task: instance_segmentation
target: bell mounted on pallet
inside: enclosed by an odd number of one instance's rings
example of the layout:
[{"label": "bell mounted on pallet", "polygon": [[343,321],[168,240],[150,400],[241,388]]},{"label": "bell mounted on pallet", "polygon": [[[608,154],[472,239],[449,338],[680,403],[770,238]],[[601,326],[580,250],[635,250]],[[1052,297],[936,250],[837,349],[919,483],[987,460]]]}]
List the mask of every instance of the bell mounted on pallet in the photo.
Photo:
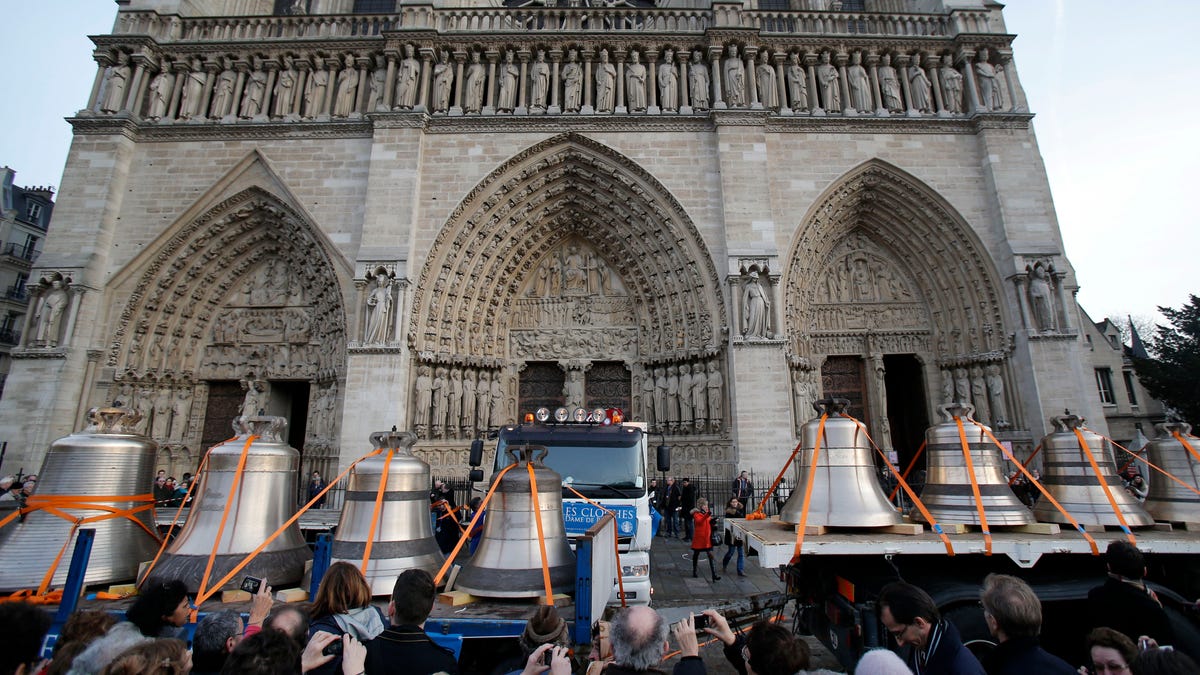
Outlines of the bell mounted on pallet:
[{"label": "bell mounted on pallet", "polygon": [[[158,444],[132,430],[141,417],[136,412],[116,407],[89,410],[89,427],[52,442],[40,470],[38,487],[28,506],[44,503],[76,518],[86,518],[108,515],[108,509],[133,510],[150,504]],[[72,522],[44,510],[29,512],[22,521],[14,521],[0,529],[0,550],[5,551],[0,569],[0,590],[7,591],[38,586],[65,543],[67,551],[51,579],[54,586],[65,584],[73,539]],[[152,559],[159,548],[150,508],[123,516],[81,525],[96,531],[84,583],[89,585],[131,580],[137,576],[139,563]],[[0,511],[0,518],[12,512]]]},{"label": "bell mounted on pallet", "polygon": [[[187,522],[147,578],[150,583],[179,579],[194,593],[198,590],[211,553],[217,550],[206,588],[213,591],[212,585],[259,547],[296,512],[299,452],[287,445],[282,436],[287,426],[286,418],[270,416],[237,417],[233,424],[236,437],[211,449],[205,466],[196,477],[198,482]],[[243,575],[263,578],[277,588],[300,581],[304,573],[305,563],[313,557],[296,522],[260,552],[239,574],[219,588],[225,590],[237,588]],[[240,475],[238,469],[243,453],[246,461]]]},{"label": "bell mounted on pallet", "polygon": [[[927,470],[925,486],[919,498],[936,523],[982,525],[979,509],[981,504],[989,525],[1023,525],[1035,522],[1032,513],[1015,495],[1003,473],[1000,451],[992,441],[989,428],[973,421],[974,406],[961,403],[952,403],[938,407],[946,422],[929,427],[926,432],[926,446]],[[916,520],[924,521],[925,517],[918,509],[911,515]],[[971,481],[972,475],[979,490],[978,504]]]},{"label": "bell mounted on pallet", "polygon": [[[381,454],[360,461],[349,473],[344,504],[332,546],[332,561],[345,561],[357,566],[363,563],[367,542],[371,541],[370,558],[364,571],[373,595],[390,595],[398,574],[409,569],[424,569],[433,577],[445,560],[433,536],[429,507],[430,466],[412,454],[412,447],[417,440],[416,433],[391,431],[371,433],[370,441]],[[376,518],[376,507],[381,482],[384,489]],[[386,456],[392,450],[390,462]]]},{"label": "bell mounted on pallet", "polygon": [[[1114,468],[1114,461],[1111,450],[1105,438],[1082,427],[1083,418],[1069,414],[1051,418],[1055,431],[1042,439],[1043,472],[1041,482],[1046,489],[1076,521],[1083,525],[1118,526],[1122,523],[1117,515],[1117,509],[1129,527],[1153,525],[1153,519],[1125,489]],[[1049,500],[1042,498],[1038,502],[1033,514],[1038,521],[1070,524],[1069,520]],[[1080,435],[1090,453],[1085,453],[1080,444]],[[1093,466],[1092,459],[1099,470],[1099,476]]]},{"label": "bell mounted on pallet", "polygon": [[[507,454],[516,465],[501,477],[487,506],[482,537],[474,555],[461,567],[454,588],[482,597],[511,598],[539,597],[545,590],[541,548],[536,520],[540,520],[551,587],[554,593],[572,592],[575,579],[575,556],[568,543],[563,518],[561,476],[542,463],[549,451],[542,446],[507,447]],[[533,466],[537,487],[537,510],[534,509],[533,492],[528,469]]]},{"label": "bell mounted on pallet", "polygon": [[[882,490],[867,433],[857,420],[842,415],[850,402],[846,399],[834,398],[817,401],[814,406],[818,413],[827,415],[822,430],[820,417],[806,422],[801,431],[801,478],[780,513],[780,521],[792,524],[800,524],[804,507],[804,500],[810,476],[815,473],[805,526],[856,527],[882,527],[901,523],[901,517]],[[817,459],[813,463],[814,449]]]},{"label": "bell mounted on pallet", "polygon": [[[1200,457],[1193,453],[1200,453],[1200,445],[1195,438],[1187,439],[1191,432],[1191,425],[1180,422],[1167,422],[1154,425],[1159,435],[1149,443],[1147,453],[1149,461],[1193,489],[1200,490]],[[1200,521],[1200,495],[1163,475],[1155,475],[1150,483],[1149,491],[1143,506],[1156,520],[1194,523]],[[1187,440],[1191,451],[1177,438],[1176,434]]]}]

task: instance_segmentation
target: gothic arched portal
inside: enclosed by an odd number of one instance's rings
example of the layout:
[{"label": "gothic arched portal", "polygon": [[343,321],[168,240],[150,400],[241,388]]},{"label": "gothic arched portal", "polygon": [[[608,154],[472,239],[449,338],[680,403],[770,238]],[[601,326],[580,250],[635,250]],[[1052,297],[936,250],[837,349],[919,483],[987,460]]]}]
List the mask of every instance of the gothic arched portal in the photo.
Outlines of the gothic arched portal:
[{"label": "gothic arched portal", "polygon": [[[613,363],[628,369],[628,397],[636,417],[668,433],[710,440],[725,436],[724,349],[728,334],[723,294],[711,256],[693,223],[667,189],[637,164],[612,149],[578,134],[563,134],[533,145],[496,169],[464,198],[437,236],[417,280],[408,339],[415,356],[412,425],[421,437],[435,441],[470,438],[476,429],[514,419],[519,401],[545,400],[547,392],[567,403],[590,404],[620,400]],[[705,377],[689,378],[688,395],[704,399],[701,418],[692,405],[689,419],[681,415],[680,375],[685,370]],[[470,379],[475,411],[461,402],[463,382]],[[716,413],[709,410],[708,372],[714,372]],[[655,370],[660,370],[666,405],[659,407]],[[668,370],[675,379],[674,390],[666,392]],[[524,395],[536,381],[541,394]]]}]

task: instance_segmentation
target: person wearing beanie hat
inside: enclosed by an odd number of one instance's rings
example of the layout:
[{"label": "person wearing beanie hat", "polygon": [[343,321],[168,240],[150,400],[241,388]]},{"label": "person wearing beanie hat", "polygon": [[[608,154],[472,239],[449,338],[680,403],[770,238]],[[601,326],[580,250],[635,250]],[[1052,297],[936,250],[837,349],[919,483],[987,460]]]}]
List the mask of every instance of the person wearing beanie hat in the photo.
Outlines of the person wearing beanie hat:
[{"label": "person wearing beanie hat", "polygon": [[538,607],[527,623],[518,641],[522,653],[517,657],[507,659],[491,672],[496,674],[519,675],[524,669],[530,655],[543,645],[549,644],[569,649],[572,645],[566,622],[561,617],[555,607],[544,605]]}]

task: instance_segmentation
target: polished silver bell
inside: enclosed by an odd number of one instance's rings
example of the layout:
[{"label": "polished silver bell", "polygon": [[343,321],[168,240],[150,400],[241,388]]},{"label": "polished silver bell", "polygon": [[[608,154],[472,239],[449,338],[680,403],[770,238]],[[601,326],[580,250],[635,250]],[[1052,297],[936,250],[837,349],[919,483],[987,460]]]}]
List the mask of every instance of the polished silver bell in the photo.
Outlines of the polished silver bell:
[{"label": "polished silver bell", "polygon": [[[974,407],[968,404],[953,403],[939,407],[939,413],[948,421],[929,427],[926,432],[926,446],[927,470],[925,486],[919,497],[935,522],[947,524],[982,524],[970,477],[974,476],[988,525],[1023,525],[1035,522],[1032,513],[1015,495],[1004,475],[1000,451],[993,442],[988,427],[973,422]],[[973,471],[969,471],[957,420],[961,422]],[[925,521],[924,515],[919,509],[912,512],[913,520]]]},{"label": "polished silver bell", "polygon": [[[237,417],[233,423],[235,438],[213,447],[209,453],[207,464],[196,478],[198,483],[186,523],[150,575],[150,583],[179,579],[193,592],[198,591],[213,545],[217,542],[217,552],[207,586],[208,590],[294,515],[300,457],[282,438],[288,424],[285,418],[269,416]],[[306,563],[312,556],[297,523],[293,523],[233,578],[219,588],[223,590],[238,588],[243,575],[259,577],[278,588],[301,581]],[[237,490],[233,491],[238,464],[244,448],[251,435],[256,437],[247,449],[243,474]],[[218,541],[218,532],[227,501],[233,495],[228,519]]]},{"label": "polished silver bell", "polygon": [[811,526],[854,527],[880,527],[901,523],[901,516],[888,500],[880,485],[867,432],[858,421],[842,415],[850,402],[845,399],[823,399],[813,404],[818,413],[827,414],[815,466],[812,460],[820,431],[820,417],[807,422],[802,428],[801,476],[780,514],[780,520],[792,524],[800,523],[810,473],[816,473],[805,525]]},{"label": "polished silver bell", "polygon": [[[349,473],[344,504],[332,546],[332,559],[361,566],[368,539],[373,543],[365,574],[374,596],[391,594],[397,575],[408,569],[423,569],[435,576],[445,559],[433,536],[429,512],[430,466],[414,456],[411,449],[417,439],[415,433],[391,431],[371,433],[370,441],[381,454],[360,461]],[[372,532],[372,518],[385,467],[388,474],[378,519]],[[389,463],[387,458],[389,450],[394,452]]]},{"label": "polished silver bell", "polygon": [[[1191,432],[1191,425],[1180,422],[1168,422],[1155,425],[1159,435],[1149,443],[1147,453],[1149,461],[1192,488],[1200,490],[1200,462],[1174,437],[1173,431],[1187,437]],[[1175,522],[1200,522],[1200,496],[1166,476],[1156,475],[1151,483],[1143,507],[1157,520]],[[1188,442],[1196,452],[1200,452],[1200,444],[1193,439]]]},{"label": "polished silver bell", "polygon": [[[474,555],[461,567],[454,588],[482,597],[516,598],[537,597],[544,594],[542,560],[535,518],[541,521],[552,591],[556,593],[573,592],[575,576],[575,556],[568,543],[563,520],[561,476],[542,463],[548,452],[544,446],[527,446],[508,447],[508,456],[517,464],[501,478],[487,507],[482,537]],[[530,478],[527,467],[532,465],[537,484],[538,512],[534,513]]]},{"label": "polished silver bell", "polygon": [[[1115,470],[1111,448],[1103,437],[1082,427],[1083,419],[1075,415],[1064,415],[1051,418],[1055,431],[1042,439],[1043,472],[1041,482],[1046,489],[1076,521],[1083,525],[1117,526],[1121,523],[1100,483],[1102,479],[1125,521],[1131,527],[1153,525],[1153,520],[1137,500],[1127,492]],[[1067,524],[1071,522],[1047,499],[1041,498],[1033,511],[1037,521]],[[1080,432],[1102,474],[1098,477],[1089,460],[1081,448],[1075,430]]]},{"label": "polished silver bell", "polygon": [[[97,499],[84,502],[100,506],[128,509],[146,505],[131,499],[138,495],[150,495],[154,480],[157,443],[132,431],[141,415],[123,408],[102,408],[89,411],[89,427],[52,442],[38,474],[39,482],[35,497],[73,496],[126,497],[130,499]],[[8,591],[38,586],[65,542],[68,548],[53,577],[52,584],[61,587],[67,576],[73,544],[66,541],[71,534],[72,522],[44,511],[34,511],[0,529],[0,548],[3,552],[0,568],[0,590]],[[134,522],[122,516],[83,525],[96,531],[84,584],[101,584],[135,579],[140,563],[153,558],[159,546],[154,536],[155,526],[150,509],[133,514]],[[104,510],[64,507],[59,510],[80,518],[104,515]]]}]

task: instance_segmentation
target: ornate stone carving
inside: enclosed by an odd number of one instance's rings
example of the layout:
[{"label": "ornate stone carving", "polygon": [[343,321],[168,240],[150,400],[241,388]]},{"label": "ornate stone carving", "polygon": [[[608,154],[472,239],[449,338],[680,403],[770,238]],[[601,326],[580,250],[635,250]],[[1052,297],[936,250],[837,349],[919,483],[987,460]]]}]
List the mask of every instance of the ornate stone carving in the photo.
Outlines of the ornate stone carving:
[{"label": "ornate stone carving", "polygon": [[70,303],[70,297],[67,290],[70,281],[57,272],[49,277],[41,279],[30,304],[33,306],[32,335],[26,342],[29,347],[40,347],[55,348],[65,341],[64,333],[66,325],[65,321]]},{"label": "ornate stone carving", "polygon": [[569,49],[567,56],[567,61],[562,68],[561,75],[563,83],[563,111],[568,112],[579,112],[582,104],[582,92],[584,81],[584,71],[577,61],[577,50]]},{"label": "ornate stone carving", "polygon": [[1036,330],[1047,333],[1056,332],[1058,328],[1055,318],[1054,291],[1052,285],[1055,281],[1052,264],[1043,260],[1039,260],[1027,266],[1029,304],[1031,309]]},{"label": "ornate stone carving", "polygon": [[752,270],[746,274],[742,283],[742,334],[748,339],[770,339],[774,337],[773,331],[771,327],[770,301],[756,271]]},{"label": "ornate stone carving", "polygon": [[241,408],[241,417],[261,416],[269,412],[271,386],[268,381],[251,377],[240,380],[241,386],[246,393]]},{"label": "ornate stone carving", "polygon": [[101,97],[100,111],[104,113],[115,113],[124,109],[127,90],[131,75],[131,69],[129,65],[130,57],[126,52],[118,50],[116,54],[116,61],[114,65],[109,66],[105,76],[103,93]]},{"label": "ornate stone carving", "polygon": [[904,107],[901,95],[901,84],[895,68],[891,64],[891,54],[884,54],[881,58],[881,62],[877,69],[883,107],[889,112],[896,113],[903,112]]},{"label": "ornate stone carving", "polygon": [[758,53],[758,63],[756,67],[757,87],[759,100],[764,108],[770,110],[779,110],[780,104],[775,68],[769,61],[768,51],[764,49]]},{"label": "ornate stone carving", "polygon": [[659,105],[664,112],[673,112],[679,109],[679,93],[678,74],[676,67],[673,50],[668,48],[663,55],[663,61],[657,67],[657,81],[659,89]]},{"label": "ornate stone carving", "polygon": [[730,107],[743,107],[747,105],[746,92],[746,78],[745,65],[738,54],[738,46],[730,45],[727,49],[727,55],[723,62],[725,100]]},{"label": "ornate stone carving", "polygon": [[499,66],[497,72],[497,79],[499,83],[496,111],[502,113],[513,113],[517,106],[518,86],[521,71],[514,59],[514,53],[511,49],[506,51],[504,60]]},{"label": "ornate stone carving", "polygon": [[355,61],[353,55],[347,54],[344,58],[344,63],[337,76],[333,104],[332,116],[341,118],[348,117],[356,111],[356,105],[360,75],[355,68]]},{"label": "ornate stone carving", "polygon": [[323,109],[330,76],[324,65],[324,59],[317,57],[308,73],[304,93],[304,110],[303,115],[305,119],[313,119],[325,113]]},{"label": "ornate stone carving", "polygon": [[799,368],[793,368],[791,378],[792,386],[794,421],[795,433],[799,436],[802,428],[814,414],[813,405],[820,395],[820,388],[817,380],[816,373],[813,369]]},{"label": "ornate stone carving", "polygon": [[550,75],[550,65],[545,61],[545,49],[538,49],[533,63],[530,67],[530,111],[535,112],[544,112],[547,107],[548,98],[551,86]]},{"label": "ornate stone carving", "polygon": [[182,91],[182,96],[179,115],[179,119],[188,120],[201,116],[201,108],[206,80],[206,76],[200,57],[194,57],[191,62],[190,67],[184,75],[185,79]]},{"label": "ornate stone carving", "polygon": [[625,67],[625,93],[628,110],[632,112],[644,112],[647,107],[647,73],[646,66],[640,62],[639,53],[635,50],[630,53],[630,61]]},{"label": "ornate stone carving", "polygon": [[944,55],[942,59],[942,66],[939,72],[941,82],[944,104],[948,112],[957,114],[963,112],[963,75],[954,67],[952,55]]},{"label": "ornate stone carving", "polygon": [[991,64],[989,60],[989,49],[980,47],[974,67],[975,73],[979,88],[979,99],[982,110],[987,111],[1003,110],[1003,99],[997,76],[1000,68]]},{"label": "ornate stone carving", "polygon": [[923,113],[931,112],[933,108],[933,100],[931,84],[925,71],[921,66],[921,54],[918,52],[912,56],[912,62],[908,70],[908,76],[910,84],[910,92],[911,96],[910,109]]},{"label": "ornate stone carving", "polygon": [[366,323],[363,335],[363,344],[380,344],[388,342],[391,337],[394,291],[391,277],[386,269],[381,267],[376,270],[374,274],[368,277],[369,289],[365,302]]},{"label": "ornate stone carving", "polygon": [[209,113],[209,118],[219,120],[233,113],[232,107],[237,76],[233,69],[233,60],[226,56],[223,60],[224,67],[214,82]]},{"label": "ornate stone carving", "polygon": [[807,79],[804,67],[800,62],[800,56],[798,52],[792,52],[789,56],[788,64],[785,73],[791,107],[792,111],[807,111],[810,105]]},{"label": "ornate stone carving", "polygon": [[150,101],[147,113],[147,119],[157,122],[167,114],[175,80],[175,76],[171,71],[171,61],[163,59],[160,72],[152,79],[149,88]]},{"label": "ornate stone carving", "polygon": [[268,74],[262,69],[263,63],[260,57],[254,56],[253,61],[253,68],[248,74],[244,92],[241,102],[238,116],[243,119],[258,118],[263,111],[263,104],[265,99]]},{"label": "ornate stone carving", "polygon": [[415,57],[415,47],[411,44],[404,44],[404,58],[400,63],[397,76],[396,93],[396,103],[394,109],[401,110],[411,110],[415,106],[418,92],[420,73],[420,63]]},{"label": "ornate stone carving", "polygon": [[820,62],[817,67],[816,74],[821,92],[821,101],[825,111],[830,112],[840,112],[842,108],[840,83],[838,70],[831,62],[831,55],[829,51],[823,51],[820,56]]},{"label": "ornate stone carving", "polygon": [[710,106],[710,82],[708,69],[700,50],[694,50],[688,65],[688,73],[689,93],[692,106],[695,110],[708,110]]},{"label": "ornate stone carving", "polygon": [[869,78],[866,70],[862,65],[862,52],[856,51],[851,56],[851,63],[847,68],[847,81],[851,106],[859,113],[870,113],[873,109],[871,87]]},{"label": "ornate stone carving", "polygon": [[615,66],[609,62],[609,55],[607,49],[601,49],[599,56],[599,61],[596,65],[595,79],[596,85],[596,112],[613,112],[615,104],[616,72]]},{"label": "ornate stone carving", "polygon": [[295,110],[296,87],[298,79],[298,75],[294,65],[294,59],[290,56],[284,56],[283,67],[278,74],[273,96],[272,111],[272,117],[276,119],[293,118]]}]

